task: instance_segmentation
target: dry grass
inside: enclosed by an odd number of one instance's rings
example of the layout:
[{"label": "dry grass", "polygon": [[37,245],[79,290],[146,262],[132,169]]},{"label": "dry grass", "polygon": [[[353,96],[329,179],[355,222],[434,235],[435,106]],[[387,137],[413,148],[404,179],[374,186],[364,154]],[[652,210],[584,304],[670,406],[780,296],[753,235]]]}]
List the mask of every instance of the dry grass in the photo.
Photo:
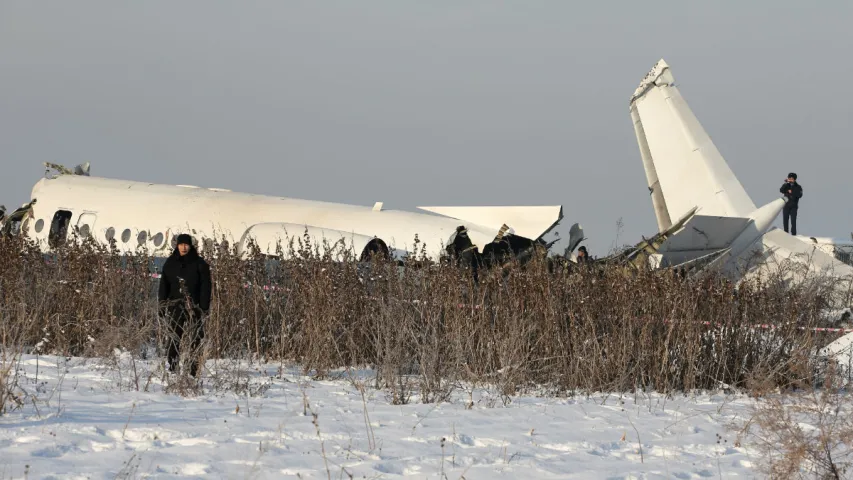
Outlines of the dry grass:
[{"label": "dry grass", "polygon": [[[395,403],[444,401],[454,389],[487,384],[506,397],[532,388],[552,394],[648,390],[668,392],[747,387],[758,371],[772,388],[811,384],[814,373],[813,353],[832,338],[807,329],[821,325],[820,312],[826,306],[820,285],[786,286],[781,278],[765,278],[761,289],[745,285],[737,289],[714,274],[686,281],[666,271],[640,271],[628,275],[616,266],[568,271],[539,256],[526,264],[479,272],[477,282],[466,268],[411,258],[402,265],[377,258],[368,263],[333,261],[327,247],[298,242],[280,247],[291,250],[291,260],[273,263],[256,252],[246,261],[224,247],[205,254],[214,275],[214,294],[201,351],[189,353],[203,358],[297,363],[314,377],[328,376],[345,367],[372,366],[378,372],[375,381]],[[21,237],[0,238],[0,308],[5,368],[18,352],[39,350],[43,353],[108,358],[117,350],[142,359],[153,352],[162,358],[166,332],[158,318],[155,280],[149,276],[154,261],[143,252],[129,257],[92,244],[73,242],[47,257]],[[151,372],[137,372],[129,385],[142,389],[150,380]],[[755,323],[776,325],[776,329],[753,329]],[[218,385],[243,385],[239,380],[222,380]],[[177,385],[177,391],[191,392],[193,388]]]},{"label": "dry grass", "polygon": [[758,469],[771,478],[801,479],[812,478],[841,480],[853,474],[853,396],[835,376],[829,375],[825,383],[782,395],[774,394],[763,397],[755,404],[752,414],[744,425],[735,427],[739,429],[739,437],[748,441],[758,449]]}]

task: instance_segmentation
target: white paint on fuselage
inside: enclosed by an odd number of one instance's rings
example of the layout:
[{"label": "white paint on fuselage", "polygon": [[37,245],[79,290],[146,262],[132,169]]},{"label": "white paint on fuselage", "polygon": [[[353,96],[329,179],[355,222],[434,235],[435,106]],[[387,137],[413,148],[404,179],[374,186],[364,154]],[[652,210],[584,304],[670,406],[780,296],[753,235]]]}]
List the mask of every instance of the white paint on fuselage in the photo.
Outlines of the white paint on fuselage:
[{"label": "white paint on fuselage", "polygon": [[[117,248],[123,252],[131,252],[142,246],[158,257],[168,255],[172,250],[171,239],[181,233],[190,233],[198,240],[215,237],[232,243],[239,242],[250,227],[261,224],[286,224],[315,227],[356,235],[379,238],[399,254],[412,250],[416,234],[430,256],[438,257],[459,225],[464,223],[472,240],[480,246],[492,242],[500,229],[436,215],[393,210],[376,210],[371,207],[270,196],[188,186],[168,185],[76,175],[61,175],[51,179],[41,179],[32,189],[32,198],[38,200],[33,207],[33,216],[28,222],[28,235],[38,240],[45,250],[49,249],[48,237],[54,215],[60,210],[71,211],[70,227],[87,225],[92,236],[99,242],[107,242],[107,232],[112,228]],[[542,234],[560,219],[553,216],[542,220]],[[301,230],[287,233],[291,236],[302,236]],[[35,227],[40,220],[42,229]],[[559,206],[552,212],[560,212]]]}]

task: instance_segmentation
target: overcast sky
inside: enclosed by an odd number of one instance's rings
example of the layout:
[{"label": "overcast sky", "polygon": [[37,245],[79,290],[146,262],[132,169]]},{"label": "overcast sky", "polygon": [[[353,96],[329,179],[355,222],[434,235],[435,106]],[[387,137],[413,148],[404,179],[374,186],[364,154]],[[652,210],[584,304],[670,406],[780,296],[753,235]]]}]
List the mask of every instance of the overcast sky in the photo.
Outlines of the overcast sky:
[{"label": "overcast sky", "polygon": [[[258,193],[369,205],[382,200],[386,208],[412,210],[417,205],[564,205],[564,233],[573,221],[583,224],[592,255],[603,255],[615,243],[634,243],[657,229],[628,109],[629,97],[647,71],[662,56],[671,66],[680,90],[757,205],[773,200],[787,172],[796,171],[804,188],[798,227],[801,234],[849,238],[853,225],[853,98],[849,92],[853,73],[853,2],[669,2],[500,2],[490,1],[284,2],[0,2],[0,201],[11,209],[29,200],[31,186],[44,174],[43,161],[72,165],[91,161],[92,175],[223,188]],[[617,240],[617,221],[625,224]]]}]

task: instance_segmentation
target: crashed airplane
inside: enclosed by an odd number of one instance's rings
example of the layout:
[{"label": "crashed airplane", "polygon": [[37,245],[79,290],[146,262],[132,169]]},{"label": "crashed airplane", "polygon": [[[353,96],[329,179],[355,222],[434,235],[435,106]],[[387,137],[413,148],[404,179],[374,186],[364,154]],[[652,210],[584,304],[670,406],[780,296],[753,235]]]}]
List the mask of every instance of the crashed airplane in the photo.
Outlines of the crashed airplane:
[{"label": "crashed airplane", "polygon": [[[678,91],[670,67],[661,59],[644,78],[630,99],[630,112],[660,233],[651,242],[654,252],[646,256],[656,266],[675,267],[704,259],[700,269],[716,267],[735,280],[747,279],[773,272],[781,272],[789,282],[795,282],[808,278],[826,279],[832,287],[832,301],[842,319],[850,315],[853,289],[852,242],[809,236],[793,236],[773,226],[787,200],[781,198],[757,208]],[[829,344],[821,353],[825,358],[832,358],[853,372],[853,332]]]},{"label": "crashed airplane", "polygon": [[333,254],[342,259],[346,248],[362,261],[372,253],[381,253],[399,259],[417,251],[435,259],[450,254],[476,256],[488,266],[488,259],[508,254],[518,255],[544,245],[542,237],[554,228],[562,218],[562,206],[417,207],[428,213],[385,210],[380,202],[371,207],[234,192],[220,188],[206,188],[190,185],[167,185],[90,176],[88,163],[71,170],[53,163],[45,165],[59,172],[40,179],[32,189],[31,201],[1,220],[5,233],[23,231],[48,252],[72,238],[90,238],[102,244],[113,244],[121,253],[133,253],[143,248],[156,257],[166,257],[173,251],[176,235],[191,232],[202,251],[212,248],[214,241],[236,246],[239,254],[247,253],[252,240],[264,255],[287,257],[287,240],[307,236],[314,242],[338,245]]},{"label": "crashed airplane", "polygon": [[725,272],[738,279],[753,275],[784,260],[796,260],[812,272],[839,277],[853,277],[853,268],[849,263],[853,243],[818,237],[793,236],[772,226],[785,205],[785,198],[780,198],[760,207],[755,205],[691,110],[675,85],[673,73],[664,60],[660,60],[644,78],[630,99],[630,111],[659,230],[666,233],[675,225],[679,228],[662,242],[651,260],[662,266],[674,266],[705,257],[713,257],[715,261],[708,263],[721,267]]}]

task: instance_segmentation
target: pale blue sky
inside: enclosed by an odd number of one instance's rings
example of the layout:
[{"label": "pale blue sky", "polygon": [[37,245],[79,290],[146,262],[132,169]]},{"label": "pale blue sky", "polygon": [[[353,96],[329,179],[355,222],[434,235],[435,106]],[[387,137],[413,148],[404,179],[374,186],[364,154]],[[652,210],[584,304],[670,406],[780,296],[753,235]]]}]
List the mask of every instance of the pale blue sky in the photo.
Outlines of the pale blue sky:
[{"label": "pale blue sky", "polygon": [[566,217],[563,232],[574,220],[583,223],[592,255],[602,255],[615,241],[617,219],[625,224],[619,243],[633,243],[657,230],[628,110],[628,99],[641,78],[661,56],[671,65],[681,91],[757,205],[775,199],[786,172],[798,171],[805,194],[800,206],[799,233],[849,238],[853,223],[849,197],[853,172],[853,104],[848,88],[853,74],[853,6],[848,2],[650,2],[495,2],[491,1],[279,2],[0,2],[0,202],[12,208],[28,200],[31,187],[42,175],[44,160],[72,165],[91,161],[93,174],[119,178],[220,187],[249,192],[370,205],[382,200],[387,208],[410,210],[419,205],[563,204]]}]

